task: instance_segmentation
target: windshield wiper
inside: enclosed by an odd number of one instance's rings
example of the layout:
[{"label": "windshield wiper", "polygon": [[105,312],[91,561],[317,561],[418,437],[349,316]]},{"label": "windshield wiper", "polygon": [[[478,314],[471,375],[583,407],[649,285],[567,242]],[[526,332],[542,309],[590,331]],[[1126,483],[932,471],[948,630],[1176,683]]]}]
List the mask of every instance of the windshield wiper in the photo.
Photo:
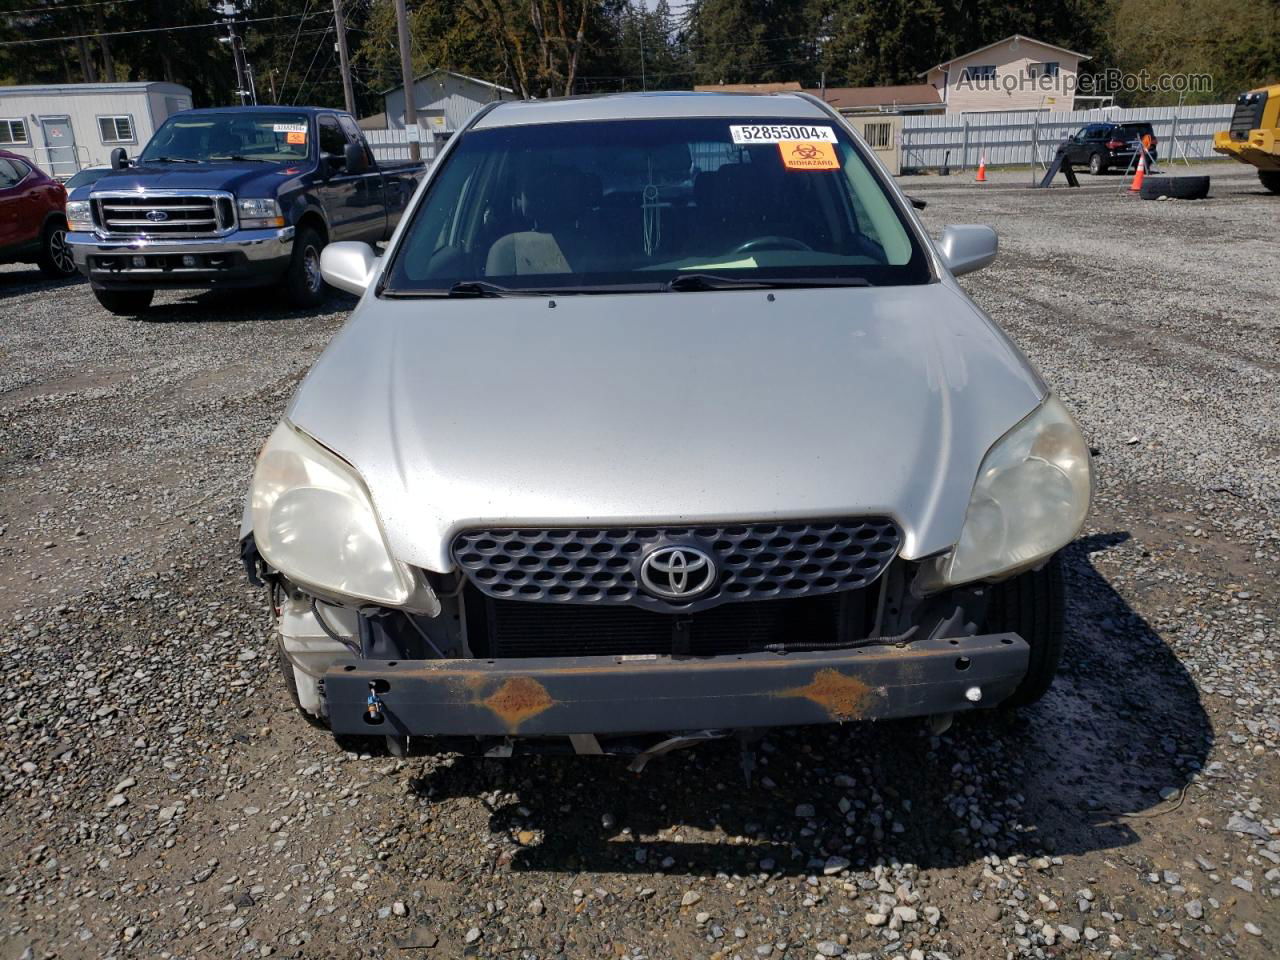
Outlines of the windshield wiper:
[{"label": "windshield wiper", "polygon": [[180,157],[173,157],[162,156],[142,159],[138,163],[164,162],[167,163],[186,163],[197,164],[203,162],[195,159]]},{"label": "windshield wiper", "polygon": [[864,287],[873,285],[869,280],[859,277],[812,277],[790,278],[733,278],[704,273],[679,274],[667,283],[666,289],[679,292],[739,289],[797,288],[834,287],[839,286]]},{"label": "windshield wiper", "polygon": [[509,288],[483,280],[469,280],[455,283],[447,289],[411,288],[401,289],[389,288],[382,291],[383,296],[394,298],[455,297],[492,297],[542,295],[542,291]]},{"label": "windshield wiper", "polygon": [[210,160],[221,161],[225,160],[230,161],[238,161],[268,163],[275,163],[275,161],[258,157],[252,157],[240,155],[223,156],[211,157]]}]

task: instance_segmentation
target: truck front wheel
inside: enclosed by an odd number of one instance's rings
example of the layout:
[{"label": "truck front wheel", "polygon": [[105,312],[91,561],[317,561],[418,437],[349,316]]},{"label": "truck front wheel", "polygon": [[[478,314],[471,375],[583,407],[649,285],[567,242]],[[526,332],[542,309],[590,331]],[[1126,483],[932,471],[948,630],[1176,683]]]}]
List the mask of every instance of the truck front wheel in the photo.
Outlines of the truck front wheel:
[{"label": "truck front wheel", "polygon": [[286,275],[285,290],[289,302],[296,307],[307,308],[318,306],[324,299],[324,283],[320,270],[320,252],[324,245],[324,240],[318,231],[311,227],[301,227],[295,235],[290,265]]},{"label": "truck front wheel", "polygon": [[1056,555],[1040,570],[1029,571],[992,587],[985,626],[988,633],[1017,633],[1031,647],[1027,672],[1014,692],[1001,706],[1015,707],[1033,704],[1046,693],[1054,678],[1061,658],[1063,642],[1064,597],[1061,555]]},{"label": "truck front wheel", "polygon": [[137,316],[145,313],[152,303],[154,290],[118,290],[98,288],[94,288],[93,293],[100,304],[111,313],[118,316]]},{"label": "truck front wheel", "polygon": [[1273,193],[1280,194],[1280,171],[1258,170],[1259,179],[1264,188]]}]

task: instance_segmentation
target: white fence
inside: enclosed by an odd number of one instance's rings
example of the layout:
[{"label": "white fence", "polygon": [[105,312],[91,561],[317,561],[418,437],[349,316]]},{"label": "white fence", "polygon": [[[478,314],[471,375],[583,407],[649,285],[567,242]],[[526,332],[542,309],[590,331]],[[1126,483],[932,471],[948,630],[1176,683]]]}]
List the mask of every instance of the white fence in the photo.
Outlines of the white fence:
[{"label": "white fence", "polygon": [[1150,121],[1159,142],[1158,155],[1165,164],[1186,157],[1192,160],[1212,156],[1213,133],[1227,127],[1234,108],[1232,104],[1134,109],[1100,109],[1068,112],[1036,111],[904,116],[902,166],[906,169],[939,168],[949,159],[951,168],[974,168],[984,153],[989,166],[1050,163],[1059,144],[1070,134],[1088,123],[1138,121]]},{"label": "white fence", "polygon": [[[903,117],[902,144],[902,165],[904,169],[939,168],[947,161],[953,169],[974,168],[984,153],[990,166],[1050,163],[1059,144],[1072,133],[1087,123],[1138,121],[1150,122],[1159,141],[1158,154],[1163,162],[1211,157],[1214,132],[1227,128],[1235,105],[1234,104],[1063,112],[1037,111],[943,115],[907,115]],[[364,131],[367,139],[379,161],[410,160],[408,135],[404,129]],[[420,144],[422,158],[430,162],[437,152],[434,144],[428,139]]]}]

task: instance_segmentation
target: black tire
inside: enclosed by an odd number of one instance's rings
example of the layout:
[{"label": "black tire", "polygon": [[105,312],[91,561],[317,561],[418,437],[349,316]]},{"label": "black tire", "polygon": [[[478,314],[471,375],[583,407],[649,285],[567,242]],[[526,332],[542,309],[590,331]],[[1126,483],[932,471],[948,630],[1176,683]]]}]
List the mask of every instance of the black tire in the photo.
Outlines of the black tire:
[{"label": "black tire", "polygon": [[314,228],[305,225],[299,229],[295,235],[291,260],[285,279],[284,289],[288,302],[295,307],[310,308],[320,305],[325,297],[325,284],[320,274],[320,252],[325,245],[324,237]]},{"label": "black tire", "polygon": [[1259,180],[1264,188],[1273,193],[1280,194],[1280,171],[1275,171],[1259,170],[1258,173]]},{"label": "black tire", "polygon": [[154,290],[121,290],[96,288],[92,289],[95,297],[104,308],[114,315],[130,317],[144,314],[153,302]]},{"label": "black tire", "polygon": [[1148,176],[1143,181],[1140,192],[1141,199],[1154,200],[1164,197],[1185,200],[1204,199],[1208,195],[1210,184],[1210,176]]},{"label": "black tire", "polygon": [[1107,169],[1107,164],[1101,153],[1095,152],[1090,155],[1088,163],[1088,169],[1090,174],[1096,176],[1104,174]]},{"label": "black tire", "polygon": [[1049,688],[1058,669],[1063,647],[1064,593],[1061,555],[1055,555],[1042,569],[1025,573],[992,587],[985,626],[988,633],[1012,632],[1018,634],[1031,647],[1027,672],[1013,694],[1003,703],[1002,707],[1017,707],[1032,704],[1041,698]]},{"label": "black tire", "polygon": [[39,269],[47,277],[61,279],[71,276],[77,271],[71,249],[66,241],[66,224],[54,221],[46,226],[42,239],[38,262]]}]

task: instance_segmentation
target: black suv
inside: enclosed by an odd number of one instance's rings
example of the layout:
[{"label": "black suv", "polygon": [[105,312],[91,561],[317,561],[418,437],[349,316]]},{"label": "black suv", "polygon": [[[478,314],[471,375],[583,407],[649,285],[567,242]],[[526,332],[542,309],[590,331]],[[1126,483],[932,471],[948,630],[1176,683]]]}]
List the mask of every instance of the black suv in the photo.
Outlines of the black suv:
[{"label": "black suv", "polygon": [[1158,141],[1154,135],[1152,124],[1145,122],[1103,122],[1088,124],[1070,136],[1067,141],[1068,158],[1073,165],[1087,166],[1091,174],[1100,175],[1112,166],[1127,170],[1134,161],[1134,156],[1146,136],[1150,138],[1148,149],[1149,166],[1154,166]]}]

